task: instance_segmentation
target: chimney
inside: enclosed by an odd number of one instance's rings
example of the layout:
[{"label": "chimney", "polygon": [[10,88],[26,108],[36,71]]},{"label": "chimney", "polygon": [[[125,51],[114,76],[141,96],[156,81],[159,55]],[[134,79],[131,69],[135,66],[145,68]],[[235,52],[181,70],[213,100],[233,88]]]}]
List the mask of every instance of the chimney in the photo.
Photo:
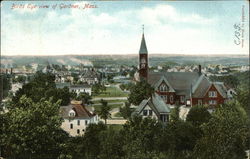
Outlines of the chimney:
[{"label": "chimney", "polygon": [[201,65],[198,66],[198,72],[200,76],[201,74]]}]

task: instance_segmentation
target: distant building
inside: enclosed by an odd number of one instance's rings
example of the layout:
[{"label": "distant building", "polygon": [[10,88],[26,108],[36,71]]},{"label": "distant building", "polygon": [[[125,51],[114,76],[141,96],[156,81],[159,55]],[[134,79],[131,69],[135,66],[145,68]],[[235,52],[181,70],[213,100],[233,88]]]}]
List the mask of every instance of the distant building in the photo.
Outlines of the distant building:
[{"label": "distant building", "polygon": [[81,84],[77,85],[71,85],[69,88],[70,92],[74,92],[77,93],[78,96],[80,93],[88,93],[91,97],[92,90],[90,85],[86,84]]},{"label": "distant building", "polygon": [[90,85],[91,85],[95,84],[99,82],[99,77],[97,72],[93,69],[90,69],[88,70],[80,76],[80,80],[79,78],[80,81],[88,83]]},{"label": "distant building", "polygon": [[63,119],[62,126],[61,124],[62,129],[69,133],[72,137],[73,136],[83,135],[86,130],[89,124],[94,123],[98,123],[99,119],[97,115],[87,110],[84,105],[80,104],[82,103],[78,101],[79,102],[72,102],[70,105],[66,106],[61,106],[60,109],[60,114]]}]

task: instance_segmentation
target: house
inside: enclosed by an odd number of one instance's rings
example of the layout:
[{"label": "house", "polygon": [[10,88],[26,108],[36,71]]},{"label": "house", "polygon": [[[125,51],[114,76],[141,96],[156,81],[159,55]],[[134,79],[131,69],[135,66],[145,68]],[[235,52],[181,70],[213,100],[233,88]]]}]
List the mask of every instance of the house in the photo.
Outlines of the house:
[{"label": "house", "polygon": [[14,96],[15,94],[18,90],[22,88],[23,84],[21,83],[14,83],[11,85],[11,89],[10,92],[13,93]]},{"label": "house", "polygon": [[69,88],[70,92],[74,92],[77,93],[78,96],[80,93],[88,93],[91,97],[92,90],[90,85],[86,84],[81,84],[77,85],[70,85]]},{"label": "house", "polygon": [[237,95],[236,91],[232,88],[228,88],[227,93],[228,98],[231,99],[233,98],[233,96]]},{"label": "house", "polygon": [[99,119],[97,115],[87,110],[83,104],[79,101],[72,101],[70,105],[66,106],[61,106],[60,109],[60,114],[63,119],[63,121],[61,127],[64,130],[70,134],[70,136],[74,136],[83,135],[88,125],[92,123],[96,123],[95,124],[99,122]]},{"label": "house", "polygon": [[86,72],[81,75],[79,79],[81,82],[85,82],[89,84],[90,85],[91,85],[95,84],[99,82],[99,77],[97,73],[94,69],[88,69]]},{"label": "house", "polygon": [[143,117],[143,118],[148,117],[156,119],[161,121],[165,123],[167,123],[170,119],[170,108],[161,98],[156,92],[153,96],[148,99],[143,100],[133,113],[134,115],[137,114]]},{"label": "house", "polygon": [[[212,82],[203,74],[201,69],[201,65],[197,66],[197,71],[191,72],[150,72],[148,68],[148,64],[149,62],[148,57],[148,53],[144,34],[143,32],[139,54],[139,80],[145,80],[154,88],[156,93],[162,98],[165,103],[172,106],[179,105],[191,106],[207,104],[213,107],[219,104],[223,104],[227,98],[227,90],[223,83],[216,82]],[[174,69],[170,71],[178,71]]]}]

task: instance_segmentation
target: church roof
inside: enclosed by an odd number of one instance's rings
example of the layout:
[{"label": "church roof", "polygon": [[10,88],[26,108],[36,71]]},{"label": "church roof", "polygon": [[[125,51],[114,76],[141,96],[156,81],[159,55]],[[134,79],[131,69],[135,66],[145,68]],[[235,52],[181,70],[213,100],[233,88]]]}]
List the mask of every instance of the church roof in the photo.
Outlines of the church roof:
[{"label": "church roof", "polygon": [[144,36],[144,33],[142,36],[141,44],[139,52],[139,54],[148,54],[147,48]]},{"label": "church roof", "polygon": [[197,72],[149,72],[148,79],[148,83],[154,86],[156,82],[157,82],[162,78],[160,77],[164,76],[166,80],[167,80],[174,90],[179,90],[177,91],[186,90],[190,90],[191,86],[195,84],[200,76]]}]

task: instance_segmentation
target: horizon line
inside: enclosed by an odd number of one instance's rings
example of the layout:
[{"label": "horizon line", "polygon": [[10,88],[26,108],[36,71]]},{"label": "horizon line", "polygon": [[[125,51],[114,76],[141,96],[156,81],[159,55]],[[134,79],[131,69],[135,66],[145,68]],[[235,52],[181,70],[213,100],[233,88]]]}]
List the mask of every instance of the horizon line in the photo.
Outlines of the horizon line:
[{"label": "horizon line", "polygon": [[[104,53],[106,54],[65,54],[51,55],[47,54],[43,55],[27,55],[29,54],[25,55],[26,54],[20,55],[1,55],[0,53],[0,57],[3,56],[9,56],[7,57],[16,56],[38,56],[36,57],[48,56],[52,57],[53,56],[122,56],[129,55],[134,56],[140,54],[138,53],[118,54],[108,54]],[[191,54],[175,53],[170,54],[160,53],[154,53],[152,54],[153,53],[147,55],[160,56],[222,56],[231,55],[238,56],[236,55],[241,56],[246,56],[250,54],[244,53],[228,53],[224,54],[226,53],[216,54]]]}]

